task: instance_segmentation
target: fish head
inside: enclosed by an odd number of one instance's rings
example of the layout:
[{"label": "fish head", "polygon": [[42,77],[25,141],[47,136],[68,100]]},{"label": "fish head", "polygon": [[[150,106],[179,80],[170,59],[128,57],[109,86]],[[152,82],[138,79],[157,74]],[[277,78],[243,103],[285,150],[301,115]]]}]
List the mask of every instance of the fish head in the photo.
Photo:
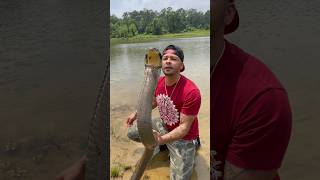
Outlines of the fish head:
[{"label": "fish head", "polygon": [[155,48],[151,48],[153,49],[149,49],[145,57],[145,64],[149,66],[153,66],[155,68],[161,68],[161,54],[159,50]]}]

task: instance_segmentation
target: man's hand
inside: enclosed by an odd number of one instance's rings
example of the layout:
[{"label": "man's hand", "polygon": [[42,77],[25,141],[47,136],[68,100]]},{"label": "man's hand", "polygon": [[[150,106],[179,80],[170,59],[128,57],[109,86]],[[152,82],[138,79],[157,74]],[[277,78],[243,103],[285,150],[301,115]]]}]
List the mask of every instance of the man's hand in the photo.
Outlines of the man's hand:
[{"label": "man's hand", "polygon": [[153,131],[153,135],[156,142],[154,145],[146,146],[146,148],[150,149],[154,149],[155,147],[159,145],[163,145],[163,143],[164,145],[163,140],[160,133],[154,130]]},{"label": "man's hand", "polygon": [[153,130],[153,135],[157,144],[157,145],[161,145],[165,144],[163,141],[163,139],[161,135],[158,131]]},{"label": "man's hand", "polygon": [[85,180],[85,161],[86,157],[85,154],[82,158],[67,169],[62,172],[61,174],[56,177],[56,180]]},{"label": "man's hand", "polygon": [[126,123],[127,127],[128,127],[132,126],[134,121],[136,120],[137,116],[137,111],[136,111],[132,113],[128,116]]}]

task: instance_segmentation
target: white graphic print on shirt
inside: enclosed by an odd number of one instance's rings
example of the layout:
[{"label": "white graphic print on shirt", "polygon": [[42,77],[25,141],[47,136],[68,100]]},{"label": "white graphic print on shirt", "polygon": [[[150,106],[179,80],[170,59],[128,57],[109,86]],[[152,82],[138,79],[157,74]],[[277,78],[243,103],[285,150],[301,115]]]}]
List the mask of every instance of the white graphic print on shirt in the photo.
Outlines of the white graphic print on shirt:
[{"label": "white graphic print on shirt", "polygon": [[161,118],[164,123],[170,126],[171,126],[179,122],[179,113],[172,101],[171,98],[164,94],[159,94],[156,98],[157,103],[160,115]]}]

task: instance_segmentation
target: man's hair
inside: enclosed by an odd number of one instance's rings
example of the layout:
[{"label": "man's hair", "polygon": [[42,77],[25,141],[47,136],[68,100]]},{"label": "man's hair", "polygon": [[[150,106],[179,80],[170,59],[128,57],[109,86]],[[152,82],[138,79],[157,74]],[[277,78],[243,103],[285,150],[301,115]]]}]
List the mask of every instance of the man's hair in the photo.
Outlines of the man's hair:
[{"label": "man's hair", "polygon": [[170,49],[175,51],[175,54],[180,58],[183,63],[184,59],[184,54],[181,48],[177,46],[173,45],[169,45],[164,49],[162,54],[164,55],[166,51]]}]

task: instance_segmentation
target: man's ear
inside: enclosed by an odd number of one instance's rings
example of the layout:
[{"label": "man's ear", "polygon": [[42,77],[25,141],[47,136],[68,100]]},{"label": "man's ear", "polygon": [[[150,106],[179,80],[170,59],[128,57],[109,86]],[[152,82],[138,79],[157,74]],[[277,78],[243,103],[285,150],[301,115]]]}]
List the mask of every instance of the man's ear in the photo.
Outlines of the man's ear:
[{"label": "man's ear", "polygon": [[185,68],[184,63],[182,63],[182,67],[180,68],[180,72],[184,71]]}]

